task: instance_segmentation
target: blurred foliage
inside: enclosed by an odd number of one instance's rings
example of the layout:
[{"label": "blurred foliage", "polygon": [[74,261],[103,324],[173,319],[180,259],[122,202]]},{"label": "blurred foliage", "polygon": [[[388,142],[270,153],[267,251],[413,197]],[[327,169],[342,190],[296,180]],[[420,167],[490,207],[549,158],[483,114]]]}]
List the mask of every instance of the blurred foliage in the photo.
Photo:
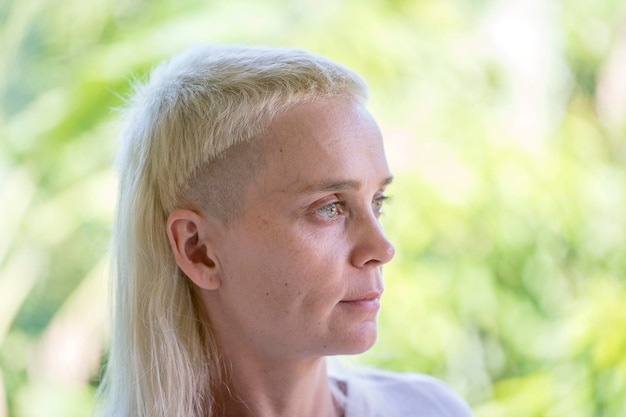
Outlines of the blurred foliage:
[{"label": "blurred foliage", "polygon": [[389,160],[397,176],[383,222],[398,251],[386,271],[387,284],[378,345],[358,360],[385,368],[432,373],[451,384],[470,401],[477,417],[506,416],[626,416],[626,65],[626,5],[620,0],[541,1],[537,0],[378,0],[365,3],[354,0],[245,1],[147,0],[2,0],[0,10],[0,416],[30,417],[88,415],[106,347],[106,252],[115,195],[115,178],[111,170],[117,135],[111,110],[121,105],[131,77],[144,75],[155,63],[195,42],[240,42],[304,47],[347,64],[368,78],[372,92],[371,106],[386,136]]}]

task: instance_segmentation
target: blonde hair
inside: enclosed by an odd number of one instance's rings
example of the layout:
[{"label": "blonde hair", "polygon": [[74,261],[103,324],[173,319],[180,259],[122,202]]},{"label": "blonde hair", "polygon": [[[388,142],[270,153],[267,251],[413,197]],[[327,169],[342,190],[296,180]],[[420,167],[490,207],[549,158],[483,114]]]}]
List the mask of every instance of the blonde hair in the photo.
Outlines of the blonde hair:
[{"label": "blonde hair", "polygon": [[[127,107],[117,162],[119,173],[119,195],[113,238],[114,282],[113,333],[109,359],[100,394],[102,401],[100,413],[108,417],[195,417],[215,417],[215,393],[224,385],[223,366],[205,311],[195,302],[193,287],[176,265],[166,234],[166,219],[171,211],[184,203],[189,188],[198,174],[213,163],[228,163],[227,150],[242,146],[261,134],[276,115],[298,104],[324,97],[346,97],[359,102],[366,101],[367,89],[361,78],[349,69],[326,59],[301,50],[237,46],[196,46],[155,68],[147,83],[136,85],[134,94]],[[230,180],[219,169],[206,179],[205,190],[212,190],[212,184]]]}]

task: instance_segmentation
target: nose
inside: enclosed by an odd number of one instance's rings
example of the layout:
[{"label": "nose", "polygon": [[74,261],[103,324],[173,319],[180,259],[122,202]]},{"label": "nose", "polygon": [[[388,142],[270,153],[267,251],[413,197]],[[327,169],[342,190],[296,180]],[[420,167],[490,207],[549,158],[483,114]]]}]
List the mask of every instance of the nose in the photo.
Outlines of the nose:
[{"label": "nose", "polygon": [[373,215],[363,219],[355,225],[355,240],[351,256],[351,263],[356,267],[362,267],[368,265],[377,266],[381,266],[390,261],[393,257],[395,253],[395,249],[386,236],[378,219]]}]

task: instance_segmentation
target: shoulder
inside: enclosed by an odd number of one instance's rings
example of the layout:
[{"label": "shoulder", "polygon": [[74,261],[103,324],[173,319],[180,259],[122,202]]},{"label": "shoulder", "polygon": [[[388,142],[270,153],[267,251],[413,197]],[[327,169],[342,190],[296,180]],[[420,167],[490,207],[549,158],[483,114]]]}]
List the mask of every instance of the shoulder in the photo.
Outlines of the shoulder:
[{"label": "shoulder", "polygon": [[369,409],[369,415],[401,416],[446,417],[471,417],[471,412],[468,406],[454,391],[441,381],[435,378],[425,375],[413,373],[399,373],[373,369],[363,369],[354,374],[352,380],[349,385],[356,397],[362,397],[360,402]]}]

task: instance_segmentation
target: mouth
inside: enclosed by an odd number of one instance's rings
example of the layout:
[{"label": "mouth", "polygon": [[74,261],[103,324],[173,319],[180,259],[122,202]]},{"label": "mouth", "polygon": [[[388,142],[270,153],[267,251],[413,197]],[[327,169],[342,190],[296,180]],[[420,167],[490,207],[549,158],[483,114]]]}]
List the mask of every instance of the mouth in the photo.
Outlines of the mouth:
[{"label": "mouth", "polygon": [[371,292],[353,297],[340,301],[340,304],[349,307],[370,310],[378,310],[380,307],[380,298],[383,292],[376,291]]}]

